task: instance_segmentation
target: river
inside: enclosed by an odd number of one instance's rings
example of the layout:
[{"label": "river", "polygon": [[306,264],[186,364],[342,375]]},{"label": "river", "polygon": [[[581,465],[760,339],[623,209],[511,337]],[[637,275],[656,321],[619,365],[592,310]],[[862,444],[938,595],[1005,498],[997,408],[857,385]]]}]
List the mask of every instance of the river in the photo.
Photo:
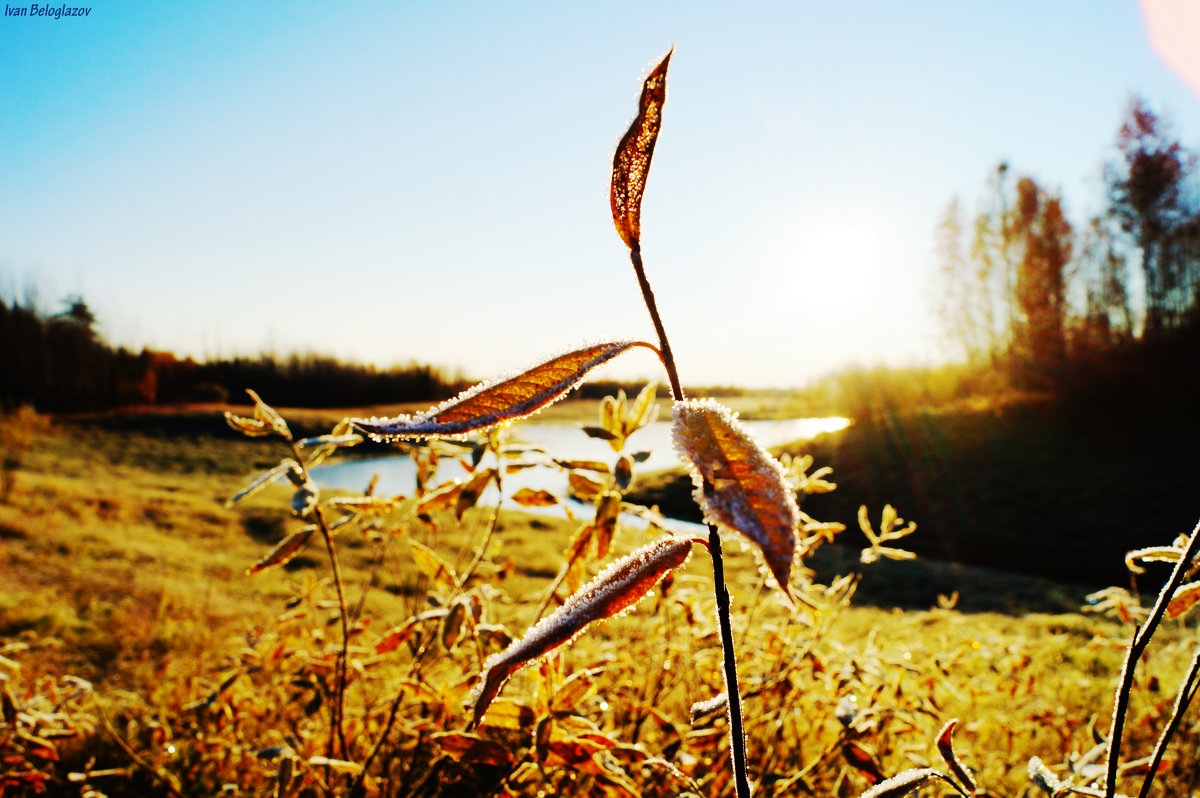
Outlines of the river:
[{"label": "river", "polygon": [[[362,492],[376,473],[380,477],[375,492],[379,496],[411,495],[415,485],[415,465],[408,455],[389,455],[375,458],[356,459],[313,468],[313,477],[323,487]],[[580,427],[572,425],[527,423],[512,427],[512,441],[539,448],[559,460],[594,460],[613,465],[618,458],[607,442],[589,437]],[[831,417],[742,422],[765,447],[772,447],[842,429],[850,423],[846,418]],[[634,433],[626,444],[625,452],[648,452],[647,458],[635,467],[635,474],[680,467],[680,462],[671,445],[669,422],[655,422]],[[504,495],[510,496],[522,487],[546,490],[562,498],[567,492],[567,473],[555,467],[527,468],[503,477]],[[466,471],[453,458],[442,458],[434,484],[466,477]],[[483,496],[481,504],[494,503],[498,494],[494,485]],[[506,500],[505,506],[516,506]]]}]

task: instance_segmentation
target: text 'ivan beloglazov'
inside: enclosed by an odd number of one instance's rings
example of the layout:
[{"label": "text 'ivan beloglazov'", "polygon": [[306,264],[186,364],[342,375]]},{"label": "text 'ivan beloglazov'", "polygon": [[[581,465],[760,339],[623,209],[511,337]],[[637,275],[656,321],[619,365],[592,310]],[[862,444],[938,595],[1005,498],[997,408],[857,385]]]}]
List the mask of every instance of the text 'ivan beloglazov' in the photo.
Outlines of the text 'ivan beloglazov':
[{"label": "text 'ivan beloglazov'", "polygon": [[28,8],[21,6],[13,7],[6,4],[4,16],[37,17],[50,17],[57,19],[64,17],[85,17],[90,15],[91,7],[73,7],[62,5],[55,7],[48,4],[43,5],[31,4]]}]

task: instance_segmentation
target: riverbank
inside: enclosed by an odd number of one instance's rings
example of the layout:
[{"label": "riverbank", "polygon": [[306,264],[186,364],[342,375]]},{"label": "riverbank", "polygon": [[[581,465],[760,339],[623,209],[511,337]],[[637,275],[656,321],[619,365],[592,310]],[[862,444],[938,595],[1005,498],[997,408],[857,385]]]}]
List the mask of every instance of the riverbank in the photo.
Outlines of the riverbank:
[{"label": "riverbank", "polygon": [[[1130,583],[1122,560],[1129,549],[1167,543],[1192,529],[1200,512],[1200,429],[1193,415],[1181,412],[1151,412],[1145,407],[1112,403],[1103,407],[1061,403],[1042,396],[993,407],[961,406],[942,411],[922,410],[881,416],[782,450],[813,455],[817,466],[832,466],[836,492],[807,497],[803,510],[822,521],[840,521],[855,530],[858,505],[866,504],[874,518],[887,502],[920,527],[904,543],[924,557],[1095,586]],[[678,471],[646,476],[635,490],[635,500],[659,506],[666,514],[698,521],[689,481]]]}]

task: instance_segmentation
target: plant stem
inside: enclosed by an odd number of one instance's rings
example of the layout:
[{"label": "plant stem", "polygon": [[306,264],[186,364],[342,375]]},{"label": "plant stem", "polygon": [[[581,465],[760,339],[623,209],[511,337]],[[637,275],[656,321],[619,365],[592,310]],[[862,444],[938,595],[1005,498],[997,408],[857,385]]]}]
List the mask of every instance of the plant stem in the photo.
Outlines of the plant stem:
[{"label": "plant stem", "polygon": [[1170,600],[1185,577],[1188,567],[1200,549],[1200,521],[1191,534],[1171,575],[1159,595],[1151,614],[1137,631],[1127,651],[1114,701],[1113,716],[1108,742],[1105,796],[1111,798],[1115,796],[1119,754],[1125,718],[1137,662],[1147,646],[1151,637],[1161,621]]},{"label": "plant stem", "polygon": [[[717,527],[709,523],[708,550],[713,564],[714,584],[718,618],[721,633],[723,666],[726,685],[728,717],[731,741],[731,757],[733,765],[737,798],[750,798],[750,793],[735,650],[730,617],[730,597],[724,578],[722,545]],[[659,340],[660,356],[668,375],[674,401],[683,401],[684,396],[667,336],[658,312],[653,292],[646,276],[640,252],[640,243],[635,240],[630,247],[631,260],[648,310]]]},{"label": "plant stem", "polygon": [[391,704],[387,720],[384,728],[372,749],[363,764],[350,790],[350,796],[355,797],[365,794],[364,785],[367,772],[389,737],[404,696],[404,688],[400,687]]},{"label": "plant stem", "polygon": [[313,511],[326,546],[331,565],[338,602],[342,639],[336,665],[336,687],[334,711],[335,731],[342,759],[346,757],[347,749],[344,731],[344,702],[346,686],[349,633],[348,608],[345,599],[343,582],[331,534],[321,512],[317,506]]},{"label": "plant stem", "polygon": [[734,768],[736,794],[738,798],[750,798],[750,793],[737,671],[737,667],[730,616],[730,597],[724,578],[722,549],[718,530],[715,525],[709,523],[709,549],[712,561],[718,614],[723,651],[723,664],[728,700],[728,717],[730,726],[731,752]]},{"label": "plant stem", "polygon": [[[328,749],[332,758],[335,736],[338,747],[339,758],[346,759],[347,749],[344,731],[344,700],[347,676],[346,668],[348,655],[349,633],[349,619],[340,567],[329,527],[324,518],[319,503],[313,507],[313,515],[326,547],[331,566],[337,596],[342,638],[335,669],[336,686],[333,706],[331,710],[331,720],[334,730],[329,743]],[[295,461],[300,465],[305,481],[311,479],[296,443],[289,438],[289,442]]]},{"label": "plant stem", "polygon": [[1197,678],[1200,673],[1200,648],[1193,655],[1187,673],[1180,688],[1167,725],[1162,732],[1154,750],[1148,770],[1138,797],[1147,798],[1152,783],[1165,753],[1168,743],[1180,726],[1184,714],[1195,695]]},{"label": "plant stem", "polygon": [[460,581],[464,591],[467,587],[468,581],[474,574],[488,550],[497,528],[501,507],[504,497],[501,476],[501,464],[497,450],[496,457],[496,475],[495,480],[499,494],[486,532],[482,542],[477,549],[475,557],[461,577]]},{"label": "plant stem", "polygon": [[635,240],[630,249],[631,259],[642,293],[659,341],[660,356],[666,369],[670,383],[673,397],[675,401],[682,401],[684,396],[678,376],[676,367],[664,327],[658,312],[654,295],[645,273],[640,252],[640,243]]}]

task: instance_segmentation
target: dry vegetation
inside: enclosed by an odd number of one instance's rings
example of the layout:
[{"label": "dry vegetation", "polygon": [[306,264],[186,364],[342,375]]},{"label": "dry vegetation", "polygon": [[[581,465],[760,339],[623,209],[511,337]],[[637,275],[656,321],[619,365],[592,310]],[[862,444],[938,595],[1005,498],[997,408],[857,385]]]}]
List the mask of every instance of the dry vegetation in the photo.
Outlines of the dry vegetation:
[{"label": "dry vegetation", "polygon": [[[285,795],[344,784],[345,776],[321,764],[331,738],[327,712],[337,647],[337,613],[323,553],[312,543],[285,567],[244,574],[279,538],[299,525],[278,511],[290,492],[274,486],[233,511],[221,503],[244,483],[239,461],[272,462],[270,443],[235,443],[219,437],[173,440],[92,426],[60,425],[35,437],[1,514],[5,579],[0,616],[7,679],[23,739],[6,726],[5,782],[27,786],[42,772],[51,791],[68,794],[90,787],[110,795],[268,793],[276,789],[282,761],[294,772]],[[727,734],[721,713],[690,721],[689,706],[722,690],[709,575],[692,563],[629,615],[607,622],[514,677],[481,727],[467,735],[469,693],[487,650],[529,625],[562,567],[576,524],[505,512],[476,578],[459,590],[420,571],[407,541],[423,541],[461,575],[489,524],[492,510],[441,511],[431,526],[403,506],[373,532],[354,525],[337,533],[348,596],[356,608],[347,705],[348,761],[362,764],[380,736],[398,694],[397,714],[363,788],[388,794],[542,793],[648,795],[728,793]],[[870,786],[875,763],[883,774],[938,762],[932,740],[945,720],[958,716],[957,751],[990,795],[1029,794],[1026,763],[1036,755],[1060,772],[1106,729],[1114,682],[1131,628],[1090,614],[1010,616],[936,608],[906,612],[831,603],[817,611],[792,612],[764,591],[754,558],[735,546],[728,557],[751,768],[757,795],[856,794]],[[1147,751],[1168,710],[1191,644],[1185,629],[1170,629],[1139,676],[1127,750]],[[1186,728],[1159,781],[1168,796],[1189,790],[1196,732]],[[616,554],[643,544],[650,533],[621,523],[612,542]],[[459,600],[482,615],[455,632],[443,611]],[[593,550],[586,559],[589,573],[601,565]]]},{"label": "dry vegetation", "polygon": [[[0,791],[87,795],[725,795],[899,796],[912,790],[966,795],[1107,794],[1143,783],[1142,794],[1183,795],[1197,789],[1197,727],[1183,722],[1155,759],[1135,759],[1184,716],[1200,667],[1187,610],[1200,595],[1200,584],[1189,584],[1200,533],[1139,556],[1177,564],[1151,615],[1123,590],[1094,595],[1094,613],[1014,616],[959,611],[955,594],[915,611],[851,605],[860,579],[843,556],[819,581],[806,565],[836,537],[861,552],[860,564],[910,567],[912,554],[898,546],[913,529],[889,506],[859,510],[860,537],[801,513],[795,496],[832,491],[828,470],[801,453],[776,460],[716,401],[685,399],[640,257],[640,203],[661,118],[669,54],[646,80],[636,117],[614,157],[612,207],[659,340],[606,342],[562,354],[511,378],[480,386],[424,414],[339,421],[328,435],[301,440],[284,418],[253,394],[253,415],[225,414],[229,425],[252,440],[234,442],[195,418],[106,418],[46,430],[31,414],[5,419],[4,501],[0,508],[5,593],[0,598],[1,675]],[[656,349],[671,384],[674,441],[708,521],[708,532],[671,533],[654,511],[628,502],[638,459],[624,444],[652,415],[653,391],[603,400],[590,433],[612,446],[608,461],[567,461],[505,441],[505,426],[561,398],[593,367],[633,347]],[[415,460],[417,481],[404,495],[329,496],[313,480],[309,468],[365,436],[390,442]],[[578,504],[529,488],[505,492],[505,478],[528,467],[566,470]],[[567,506],[566,522],[480,504],[489,484],[526,507]],[[1169,624],[1137,668],[1138,656],[1173,594]],[[447,483],[436,475],[444,458],[461,461],[469,476]],[[1003,579],[983,573],[963,590],[1003,591]],[[693,548],[707,551],[712,570],[683,562]],[[437,439],[479,433],[456,446]]]}]

